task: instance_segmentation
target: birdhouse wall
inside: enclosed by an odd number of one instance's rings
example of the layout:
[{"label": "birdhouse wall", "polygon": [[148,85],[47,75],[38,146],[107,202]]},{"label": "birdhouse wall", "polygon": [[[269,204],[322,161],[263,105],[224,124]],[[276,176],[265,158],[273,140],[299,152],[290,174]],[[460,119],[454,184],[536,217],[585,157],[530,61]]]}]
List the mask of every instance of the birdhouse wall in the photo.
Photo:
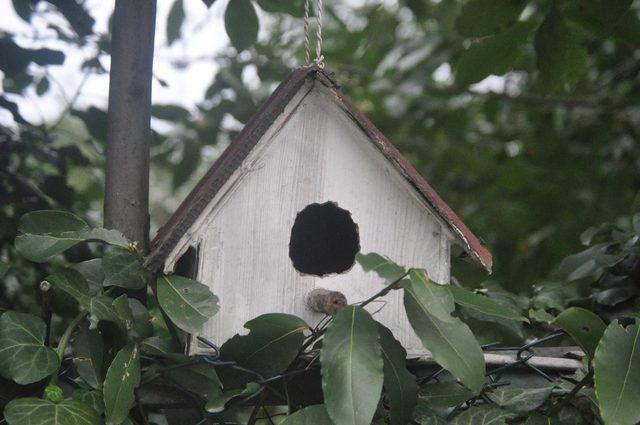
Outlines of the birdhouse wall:
[{"label": "birdhouse wall", "polygon": [[[349,212],[358,227],[361,252],[376,252],[407,266],[425,268],[433,281],[448,283],[450,274],[450,232],[415,193],[411,186],[331,97],[333,93],[316,80],[303,87],[190,229],[183,237],[165,263],[165,271],[172,270],[178,258],[190,246],[198,246],[199,257],[196,278],[210,287],[220,300],[220,311],[204,327],[203,336],[221,344],[236,333],[244,333],[244,322],[264,313],[283,312],[298,315],[313,327],[323,316],[306,308],[306,297],[315,287],[343,292],[350,304],[364,300],[382,288],[385,283],[374,273],[365,273],[357,263],[347,272],[322,277],[303,274],[295,269],[289,256],[291,230],[298,213],[310,204],[331,201]],[[406,319],[402,302],[402,291],[393,291],[384,298],[385,303],[374,303],[367,307],[377,320],[385,324],[412,354],[424,351]],[[204,347],[192,344],[191,352],[205,351]]]}]

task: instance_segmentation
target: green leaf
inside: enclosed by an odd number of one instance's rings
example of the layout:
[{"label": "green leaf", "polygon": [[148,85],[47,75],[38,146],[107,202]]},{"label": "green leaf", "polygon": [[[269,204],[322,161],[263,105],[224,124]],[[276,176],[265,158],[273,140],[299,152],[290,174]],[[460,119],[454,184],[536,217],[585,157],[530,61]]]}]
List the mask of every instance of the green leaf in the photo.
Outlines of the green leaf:
[{"label": "green leaf", "polygon": [[378,323],[378,330],[380,338],[380,345],[383,358],[384,386],[385,390],[390,402],[390,424],[403,425],[410,421],[417,399],[417,390],[416,377],[407,370],[406,365],[407,353],[400,343],[395,339],[391,331],[383,325]]},{"label": "green leaf", "polygon": [[410,324],[424,345],[431,353],[436,361],[451,373],[470,389],[476,393],[480,391],[484,383],[485,365],[482,351],[471,330],[460,320],[451,316],[454,307],[451,295],[442,296],[447,287],[423,281],[412,273],[411,280],[403,285],[404,291],[404,305]]},{"label": "green leaf", "polygon": [[152,335],[153,331],[150,321],[150,317],[146,309],[138,300],[130,299],[124,294],[114,300],[112,304],[112,308],[125,328],[133,338],[144,338]]},{"label": "green leaf", "polygon": [[93,329],[99,321],[110,321],[124,328],[124,325],[115,311],[112,306],[114,299],[105,295],[100,295],[89,299],[87,303],[83,306],[90,314],[89,318]]},{"label": "green leaf", "polygon": [[56,291],[63,291],[72,297],[82,305],[86,305],[90,299],[89,290],[89,285],[81,273],[73,269],[67,268],[57,270],[54,274],[47,277],[47,281],[51,283]]},{"label": "green leaf", "polygon": [[[268,12],[275,13],[286,13],[296,17],[304,17],[304,0],[257,0],[258,5],[264,10]],[[310,13],[312,12],[310,9]]]},{"label": "green leaf", "polygon": [[250,0],[234,0],[228,3],[225,13],[225,28],[233,46],[240,52],[248,48],[256,42],[259,28],[259,21],[254,6]]},{"label": "green leaf", "polygon": [[169,46],[178,39],[180,38],[181,30],[185,17],[184,7],[183,0],[176,0],[173,4],[168,15],[167,22],[167,41]]},{"label": "green leaf", "polygon": [[515,412],[524,413],[538,409],[550,396],[554,385],[549,385],[533,388],[520,388],[509,385],[504,387],[498,387],[488,394],[488,397],[499,406]]},{"label": "green leaf", "polygon": [[103,392],[105,407],[106,424],[111,425],[116,425],[122,423],[127,417],[129,411],[135,403],[134,389],[140,384],[140,367],[139,348],[137,344],[128,344],[119,351],[110,366],[107,372],[103,387]]},{"label": "green leaf", "polygon": [[102,258],[98,258],[74,264],[72,268],[80,273],[85,279],[89,286],[89,294],[93,296],[101,292],[102,290],[104,279],[104,273],[102,267]]},{"label": "green leaf", "polygon": [[62,211],[36,211],[24,215],[20,220],[19,227],[20,235],[16,237],[15,244],[16,250],[27,259],[36,262],[42,262],[72,247],[81,242],[94,240],[101,241],[114,245],[126,247],[128,243],[127,239],[120,233],[114,230],[98,229],[90,229],[86,223],[75,215]]},{"label": "green leaf", "polygon": [[28,314],[10,311],[3,314],[0,318],[0,375],[13,380],[19,384],[25,385],[39,381],[55,372],[59,365],[59,358],[54,350],[44,345],[46,326],[44,322],[38,317]]},{"label": "green leaf", "polygon": [[173,382],[177,383],[180,387],[198,395],[206,400],[209,400],[222,395],[222,385],[214,368],[207,364],[198,364],[187,367],[183,367],[166,370],[163,374]]},{"label": "green leaf", "polygon": [[167,104],[157,104],[152,106],[151,113],[153,117],[157,118],[162,120],[175,122],[188,120],[190,114],[189,110],[177,105]]},{"label": "green leaf", "polygon": [[165,338],[158,336],[153,336],[146,339],[142,342],[142,347],[143,351],[149,354],[155,355],[162,356],[169,354],[175,354],[180,352],[180,347],[175,344],[173,338]]},{"label": "green leaf", "polygon": [[558,8],[553,6],[542,24],[537,30],[534,42],[538,68],[540,72],[539,77],[540,84],[544,91],[552,93],[564,91],[566,85],[572,85],[578,82],[587,70],[587,53],[574,32],[568,25]]},{"label": "green leaf", "polygon": [[42,96],[43,95],[49,90],[50,86],[49,79],[45,77],[42,77],[36,86],[36,92],[38,96]]},{"label": "green leaf", "polygon": [[506,420],[516,416],[512,413],[492,406],[473,406],[466,410],[448,423],[454,425],[505,425],[507,424]]},{"label": "green leaf", "polygon": [[559,266],[559,270],[561,274],[566,280],[571,281],[582,279],[588,277],[593,277],[600,274],[603,267],[610,267],[616,264],[624,258],[624,254],[620,253],[608,253],[613,243],[605,242],[593,246],[576,254],[564,258]]},{"label": "green leaf", "polygon": [[472,391],[456,382],[438,382],[440,383],[429,384],[421,386],[419,392],[418,396],[420,400],[430,406],[437,407],[454,407],[468,400],[474,396]]},{"label": "green leaf", "polygon": [[287,417],[280,425],[334,425],[328,415],[325,405],[319,404],[321,405],[313,405],[304,408]]},{"label": "green leaf", "polygon": [[354,306],[348,306],[338,312],[334,318],[324,337],[320,355],[322,378],[322,387],[327,411],[333,421],[342,425],[355,424],[370,425],[379,400],[384,378],[383,369],[383,362],[376,323],[364,309]]},{"label": "green leaf", "polygon": [[498,33],[505,28],[515,24],[527,3],[526,0],[470,0],[464,4],[458,17],[455,23],[455,27],[458,33],[464,36],[471,37],[482,37]]},{"label": "green leaf", "polygon": [[606,329],[598,345],[593,359],[596,395],[599,402],[600,412],[604,422],[619,425],[632,425],[640,421],[640,359],[640,323],[636,323],[625,328],[616,322],[612,322]]},{"label": "green leaf", "polygon": [[417,405],[413,413],[413,417],[414,421],[421,425],[444,425],[448,423],[445,417],[435,411],[426,403],[419,400]]},{"label": "green leaf", "polygon": [[175,275],[160,276],[157,282],[157,294],[160,305],[169,317],[177,326],[186,331],[192,333],[199,333],[207,320],[216,314],[219,309],[218,298],[211,292],[207,286],[196,281]]},{"label": "green leaf", "polygon": [[107,251],[102,259],[104,278],[103,286],[117,286],[129,289],[143,289],[146,285],[146,273],[137,255],[130,250],[121,248],[114,248]]},{"label": "green leaf", "polygon": [[519,22],[512,27],[498,34],[480,39],[474,43],[460,55],[455,68],[455,78],[457,83],[462,86],[468,85],[482,80],[490,75],[501,75],[511,70],[516,62],[520,55],[520,48],[527,40],[534,27],[532,23],[528,22]]},{"label": "green leaf", "polygon": [[234,398],[250,396],[260,390],[261,386],[254,382],[249,382],[244,389],[233,389],[222,392],[209,399],[205,406],[205,410],[210,413],[218,413],[223,411],[227,402]]},{"label": "green leaf", "polygon": [[538,322],[543,323],[551,323],[554,319],[555,321],[555,317],[543,309],[529,309],[528,314],[530,318],[531,319]]},{"label": "green leaf", "polygon": [[595,314],[585,309],[576,307],[572,307],[561,312],[552,323],[561,328],[579,345],[590,358],[593,358],[599,342],[606,328],[604,322]]},{"label": "green leaf", "polygon": [[365,272],[373,271],[379,276],[384,279],[391,282],[396,280],[405,274],[405,268],[376,253],[370,253],[366,254],[358,253],[356,256],[356,260]]},{"label": "green leaf", "polygon": [[58,403],[64,400],[64,396],[63,393],[62,388],[56,385],[47,385],[47,386],[44,391],[45,397],[46,399],[51,401],[55,403]]},{"label": "green leaf", "polygon": [[88,323],[80,326],[77,335],[72,345],[73,358],[73,362],[79,375],[87,384],[93,388],[97,388],[102,385],[103,375],[103,356],[104,348],[101,334],[96,330],[89,329]]},{"label": "green leaf", "polygon": [[73,400],[81,402],[91,407],[101,416],[104,412],[104,403],[102,391],[95,390],[78,389],[74,390],[74,391],[72,396]]},{"label": "green leaf", "polygon": [[475,293],[462,288],[452,286],[449,288],[454,298],[455,303],[478,314],[476,318],[486,320],[499,322],[505,320],[521,321],[528,322],[526,318],[521,315],[519,311],[507,305],[498,302],[486,296]]},{"label": "green leaf", "polygon": [[89,230],[87,223],[73,214],[62,211],[34,211],[21,217],[18,229],[22,234],[16,237],[15,244],[16,250],[23,256],[32,261],[41,262],[79,243],[78,234]]},{"label": "green leaf", "polygon": [[50,401],[36,398],[21,398],[10,401],[3,412],[8,425],[101,425],[101,420],[97,413],[89,406],[84,403],[77,401],[65,400],[59,403],[54,403]]},{"label": "green leaf", "polygon": [[304,341],[304,333],[309,327],[303,320],[294,315],[279,313],[271,313],[262,315],[247,322],[245,326],[250,332],[246,335],[236,335],[221,346],[221,358],[235,361],[243,367],[256,371],[265,377],[271,377],[285,370],[296,357]]}]

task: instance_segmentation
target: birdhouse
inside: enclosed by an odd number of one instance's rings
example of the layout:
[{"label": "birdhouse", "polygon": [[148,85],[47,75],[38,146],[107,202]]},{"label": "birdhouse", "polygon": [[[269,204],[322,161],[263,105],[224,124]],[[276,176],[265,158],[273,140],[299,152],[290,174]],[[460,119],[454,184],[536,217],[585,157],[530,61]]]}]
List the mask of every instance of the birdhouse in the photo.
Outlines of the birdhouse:
[{"label": "birdhouse", "polygon": [[[204,325],[202,336],[220,344],[243,330],[244,323],[261,314],[279,312],[297,315],[313,326],[323,318],[322,307],[309,302],[311,292],[333,294],[333,302],[350,304],[365,300],[384,286],[376,273],[366,273],[354,262],[357,252],[376,252],[406,266],[424,268],[432,281],[447,285],[450,278],[450,260],[452,253],[463,252],[490,272],[492,264],[491,254],[445,202],[388,140],[345,96],[332,76],[317,67],[306,67],[294,71],[260,108],[157,234],[147,263],[166,272],[177,271],[205,284],[220,298],[220,311]],[[391,291],[381,302],[367,306],[377,320],[386,325],[411,355],[425,352],[405,316],[401,291]],[[192,337],[189,352],[200,353],[208,350]]]}]

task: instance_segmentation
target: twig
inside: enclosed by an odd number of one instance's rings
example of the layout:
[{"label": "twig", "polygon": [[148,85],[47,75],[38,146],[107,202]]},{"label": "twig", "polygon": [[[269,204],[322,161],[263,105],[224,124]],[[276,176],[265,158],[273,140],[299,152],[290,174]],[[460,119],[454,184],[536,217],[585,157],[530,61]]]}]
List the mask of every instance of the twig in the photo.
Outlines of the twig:
[{"label": "twig", "polygon": [[51,329],[52,307],[53,291],[51,291],[52,287],[51,283],[45,280],[38,284],[42,295],[42,306],[41,308],[42,312],[41,314],[46,326],[45,345],[49,346],[50,344]]},{"label": "twig", "polygon": [[408,276],[412,269],[410,269],[401,276],[395,280],[390,284],[366,300],[359,304],[361,308],[369,304],[378,298],[386,295],[390,291],[398,288],[400,282],[407,276]]}]

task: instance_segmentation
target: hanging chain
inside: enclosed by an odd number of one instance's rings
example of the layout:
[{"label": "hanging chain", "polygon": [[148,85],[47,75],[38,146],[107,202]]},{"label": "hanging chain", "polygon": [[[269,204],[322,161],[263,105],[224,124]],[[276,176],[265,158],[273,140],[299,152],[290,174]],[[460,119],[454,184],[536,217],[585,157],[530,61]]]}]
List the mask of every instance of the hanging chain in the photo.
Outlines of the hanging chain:
[{"label": "hanging chain", "polygon": [[[322,54],[322,41],[323,43],[322,32],[323,6],[323,0],[316,0],[316,16],[317,20],[316,41],[316,56],[314,60],[315,65],[320,68],[324,68],[324,57]],[[311,66],[311,54],[309,28],[310,0],[305,0],[304,9],[304,26],[305,42],[306,64]]]}]

